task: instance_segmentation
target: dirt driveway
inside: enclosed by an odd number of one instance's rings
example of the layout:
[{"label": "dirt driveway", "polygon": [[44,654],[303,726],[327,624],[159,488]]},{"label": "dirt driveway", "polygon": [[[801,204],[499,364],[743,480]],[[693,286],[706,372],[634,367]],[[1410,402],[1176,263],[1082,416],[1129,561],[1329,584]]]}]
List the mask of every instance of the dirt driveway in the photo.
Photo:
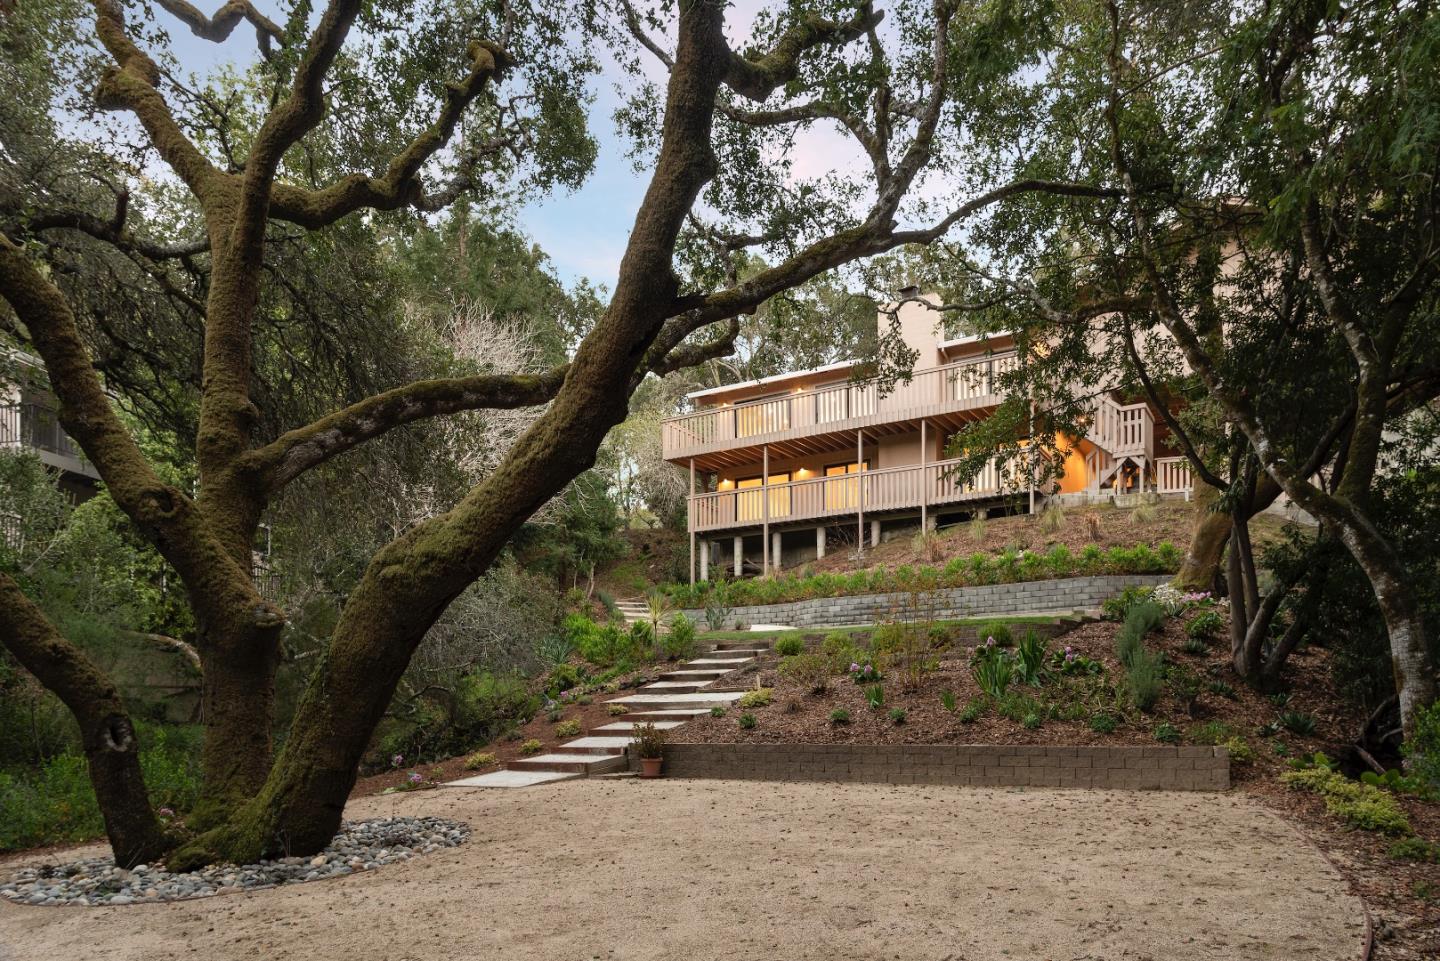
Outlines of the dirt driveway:
[{"label": "dirt driveway", "polygon": [[448,790],[356,800],[351,815],[432,814],[467,820],[475,832],[464,846],[358,876],[205,900],[114,908],[26,908],[0,903],[0,959],[204,959],[210,961],[503,959],[513,961],[776,959],[977,961],[1031,959],[1227,959],[1354,959],[1362,945],[1363,909],[1328,863],[1286,825],[1241,795],[1094,792],[708,781],[591,779],[516,791]]}]

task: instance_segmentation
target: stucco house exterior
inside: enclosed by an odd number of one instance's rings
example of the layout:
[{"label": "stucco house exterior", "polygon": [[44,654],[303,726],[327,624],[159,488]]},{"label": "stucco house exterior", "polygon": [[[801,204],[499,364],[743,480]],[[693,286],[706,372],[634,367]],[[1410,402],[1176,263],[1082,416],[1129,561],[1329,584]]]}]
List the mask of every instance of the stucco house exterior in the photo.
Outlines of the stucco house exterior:
[{"label": "stucco house exterior", "polygon": [[1037,510],[1048,497],[1098,499],[1120,493],[1190,494],[1191,476],[1186,460],[1168,446],[1168,431],[1146,403],[1123,404],[1109,394],[1098,397],[1086,437],[1061,439],[1068,452],[1058,484],[1038,491],[1024,457],[993,462],[976,477],[962,484],[945,452],[949,438],[966,423],[988,417],[1004,398],[1000,375],[1019,364],[1014,341],[1006,334],[945,339],[936,330],[936,313],[914,300],[905,300],[896,312],[904,341],[918,354],[911,380],[882,395],[874,383],[852,381],[853,361],[690,393],[695,409],[662,422],[662,457],[689,472],[688,527],[691,539],[691,578],[707,579],[721,566],[732,576],[766,572],[821,556],[838,543],[862,549],[899,530],[926,529],[983,514]]}]

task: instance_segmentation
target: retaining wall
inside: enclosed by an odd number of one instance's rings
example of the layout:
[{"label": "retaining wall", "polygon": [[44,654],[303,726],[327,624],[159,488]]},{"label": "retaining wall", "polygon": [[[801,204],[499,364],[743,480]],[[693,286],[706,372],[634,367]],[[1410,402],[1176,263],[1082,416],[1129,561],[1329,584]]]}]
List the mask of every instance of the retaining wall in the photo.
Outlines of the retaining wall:
[{"label": "retaining wall", "polygon": [[688,744],[666,744],[664,774],[670,777],[1010,787],[1137,789],[1189,791],[1223,791],[1229,788],[1229,757],[1224,747],[1166,746],[1068,746],[1046,745]]},{"label": "retaining wall", "polygon": [[[1096,609],[1107,599],[1132,586],[1156,586],[1172,579],[1170,574],[1153,575],[1104,575],[939,589],[933,594],[937,619]],[[777,624],[803,628],[870,624],[893,616],[910,604],[910,594],[886,593],[805,600],[767,605],[739,606],[732,608],[725,624]],[[688,609],[682,613],[701,626],[706,624],[704,609]]]}]

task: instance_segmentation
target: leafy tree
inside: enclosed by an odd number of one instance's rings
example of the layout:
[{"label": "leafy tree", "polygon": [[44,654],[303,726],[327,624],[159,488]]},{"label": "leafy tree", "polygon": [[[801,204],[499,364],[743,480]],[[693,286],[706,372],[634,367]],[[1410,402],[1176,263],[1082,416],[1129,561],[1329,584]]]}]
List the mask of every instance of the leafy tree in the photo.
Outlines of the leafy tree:
[{"label": "leafy tree", "polygon": [[[284,844],[292,855],[319,851],[333,836],[363,753],[415,650],[452,601],[488,570],[516,530],[588,467],[639,383],[729,353],[743,315],[826,272],[903,245],[933,241],[978,212],[1030,191],[1086,196],[1096,189],[1067,179],[1017,177],[1004,163],[965,167],[967,139],[990,135],[966,119],[1030,66],[1032,38],[1007,6],[900,5],[882,37],[882,14],[866,4],[783,5],[757,15],[741,50],[726,40],[726,7],[702,1],[644,11],[555,5],[331,0],[315,18],[299,3],[276,25],[241,0],[208,19],[187,5],[166,5],[200,36],[223,37],[242,18],[254,25],[267,52],[218,113],[167,77],[117,0],[93,0],[95,34],[105,51],[95,103],[130,115],[144,132],[148,160],[164,163],[184,190],[175,225],[145,221],[119,201],[105,218],[47,216],[44,196],[0,238],[0,284],[17,336],[44,359],[66,429],[95,464],[117,504],[180,575],[196,620],[204,675],[203,797],[189,823],[200,833],[175,851],[150,810],[130,722],[107,680],[8,577],[0,576],[0,640],[76,714],[111,844],[122,864],[167,855],[172,867],[251,860]],[[655,59],[667,75],[664,87],[637,81],[625,116],[649,179],[610,298],[567,362],[538,373],[448,372],[346,403],[308,423],[271,425],[254,388],[267,296],[287,279],[266,260],[276,230],[319,239],[372,219],[441,210],[466,194],[497,197],[577,182],[595,151],[584,126],[584,79],[594,60],[584,42],[596,35]],[[388,433],[435,417],[544,406],[484,477],[447,508],[405,528],[374,554],[348,599],[278,754],[269,740],[275,673],[286,614],[259,594],[249,574],[251,545],[265,508],[295,480]],[[57,277],[90,268],[47,239],[78,233],[148,262],[204,258],[202,363],[195,388],[197,492],[179,489],[157,473],[113,409],[93,366],[81,320],[91,312]],[[796,130],[818,122],[848,130],[869,166],[863,182],[828,173],[797,185],[784,158]],[[770,265],[746,277],[730,269],[737,254],[754,248]],[[921,176],[950,176],[954,190],[919,195]],[[651,36],[653,26],[674,27],[673,52]],[[701,199],[714,222],[697,224]]]}]

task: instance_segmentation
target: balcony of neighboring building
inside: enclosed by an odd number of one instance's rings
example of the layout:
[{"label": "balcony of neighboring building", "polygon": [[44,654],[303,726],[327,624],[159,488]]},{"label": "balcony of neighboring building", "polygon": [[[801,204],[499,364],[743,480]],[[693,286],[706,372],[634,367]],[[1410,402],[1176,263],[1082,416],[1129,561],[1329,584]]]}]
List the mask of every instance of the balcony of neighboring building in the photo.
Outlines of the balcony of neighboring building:
[{"label": "balcony of neighboring building", "polygon": [[83,484],[92,484],[99,480],[99,474],[73,441],[60,426],[56,411],[52,406],[33,400],[13,400],[7,403],[0,403],[0,448],[22,448],[32,452],[46,465],[60,471]]}]

